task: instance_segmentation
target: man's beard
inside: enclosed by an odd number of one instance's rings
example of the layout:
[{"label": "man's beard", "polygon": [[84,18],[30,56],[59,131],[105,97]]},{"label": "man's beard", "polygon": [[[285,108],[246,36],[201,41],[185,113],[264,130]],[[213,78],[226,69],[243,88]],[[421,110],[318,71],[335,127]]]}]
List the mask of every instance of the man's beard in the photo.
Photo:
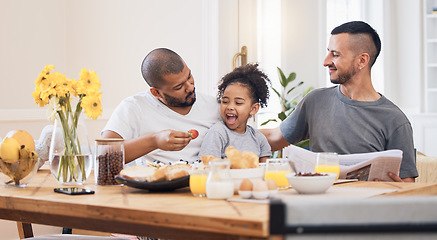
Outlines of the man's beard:
[{"label": "man's beard", "polygon": [[[163,94],[165,98],[166,104],[171,107],[189,107],[193,105],[196,100],[195,89],[193,91],[188,94],[187,95],[185,99],[183,100],[176,98],[170,96],[164,93]],[[192,94],[194,94],[194,98],[190,99],[189,100],[189,96]]]},{"label": "man's beard", "polygon": [[334,84],[343,84],[349,81],[356,73],[356,72],[352,65],[347,71],[343,73],[339,73],[337,68],[337,73],[338,77],[335,79],[331,79],[331,82]]}]

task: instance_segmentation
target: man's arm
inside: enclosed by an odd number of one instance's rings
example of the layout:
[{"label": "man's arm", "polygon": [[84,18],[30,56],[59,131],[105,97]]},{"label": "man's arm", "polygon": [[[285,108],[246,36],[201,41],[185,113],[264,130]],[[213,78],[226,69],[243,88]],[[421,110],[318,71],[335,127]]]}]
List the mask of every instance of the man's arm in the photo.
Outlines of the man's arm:
[{"label": "man's arm", "polygon": [[[159,149],[167,151],[177,151],[181,150],[186,147],[191,140],[191,135],[187,132],[183,132],[171,130],[165,130],[158,132],[145,135],[138,138],[126,140],[125,143],[125,162],[128,163],[144,155],[149,153],[154,150]],[[123,138],[118,134],[109,130],[102,132],[102,138]]]},{"label": "man's arm", "polygon": [[264,134],[268,141],[271,147],[272,152],[273,151],[278,151],[291,144],[285,140],[279,127],[272,129],[257,129],[263,134]]}]

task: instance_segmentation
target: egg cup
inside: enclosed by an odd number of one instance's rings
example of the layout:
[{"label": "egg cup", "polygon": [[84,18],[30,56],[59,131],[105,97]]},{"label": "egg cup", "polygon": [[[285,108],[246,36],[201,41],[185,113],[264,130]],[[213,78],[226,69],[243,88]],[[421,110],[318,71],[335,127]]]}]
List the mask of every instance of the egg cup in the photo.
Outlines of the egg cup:
[{"label": "egg cup", "polygon": [[239,195],[243,198],[246,199],[248,199],[252,197],[252,191],[246,191],[238,190]]},{"label": "egg cup", "polygon": [[254,198],[259,200],[266,199],[269,197],[269,191],[253,191],[252,193]]}]

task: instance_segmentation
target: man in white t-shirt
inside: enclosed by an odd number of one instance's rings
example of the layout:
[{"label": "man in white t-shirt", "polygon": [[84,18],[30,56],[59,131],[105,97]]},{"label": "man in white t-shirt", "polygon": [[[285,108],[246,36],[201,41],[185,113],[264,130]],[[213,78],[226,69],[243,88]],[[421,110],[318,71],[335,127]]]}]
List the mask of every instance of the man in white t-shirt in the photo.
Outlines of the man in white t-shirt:
[{"label": "man in white t-shirt", "polygon": [[[125,138],[125,154],[126,164],[136,159],[138,164],[144,164],[144,160],[157,160],[167,163],[181,160],[192,161],[197,160],[202,140],[208,129],[220,119],[218,101],[212,96],[208,96],[195,92],[194,80],[191,71],[181,57],[170,49],[160,48],[150,52],[143,61],[141,69],[143,77],[150,87],[148,91],[142,92],[125,99],[118,105],[102,132],[102,138]],[[196,139],[192,139],[188,131],[192,129],[198,130],[199,135]]]}]

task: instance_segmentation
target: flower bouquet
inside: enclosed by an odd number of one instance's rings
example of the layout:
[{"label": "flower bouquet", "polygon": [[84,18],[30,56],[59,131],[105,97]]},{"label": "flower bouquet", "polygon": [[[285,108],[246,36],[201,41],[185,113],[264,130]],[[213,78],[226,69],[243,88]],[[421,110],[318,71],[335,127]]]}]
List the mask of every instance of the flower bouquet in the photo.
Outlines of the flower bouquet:
[{"label": "flower bouquet", "polygon": [[[89,118],[96,119],[100,116],[102,111],[101,100],[100,83],[99,78],[94,71],[87,71],[84,67],[81,71],[79,80],[71,79],[67,78],[66,75],[58,72],[52,72],[54,65],[47,65],[35,81],[35,90],[32,95],[36,103],[41,107],[48,105],[48,117],[50,121],[55,122],[55,126],[59,124],[62,134],[63,141],[55,140],[56,132],[56,126],[54,130],[50,150],[49,160],[51,163],[51,168],[52,172],[60,183],[74,182],[83,183],[89,174],[87,167],[92,165],[92,157],[90,149],[88,153],[83,153],[82,146],[89,146],[89,142],[81,142],[78,133],[78,127],[80,124],[80,117],[83,110]],[[52,153],[59,142],[61,142],[62,149],[55,157]],[[55,168],[52,164],[56,157],[56,166]]]}]

